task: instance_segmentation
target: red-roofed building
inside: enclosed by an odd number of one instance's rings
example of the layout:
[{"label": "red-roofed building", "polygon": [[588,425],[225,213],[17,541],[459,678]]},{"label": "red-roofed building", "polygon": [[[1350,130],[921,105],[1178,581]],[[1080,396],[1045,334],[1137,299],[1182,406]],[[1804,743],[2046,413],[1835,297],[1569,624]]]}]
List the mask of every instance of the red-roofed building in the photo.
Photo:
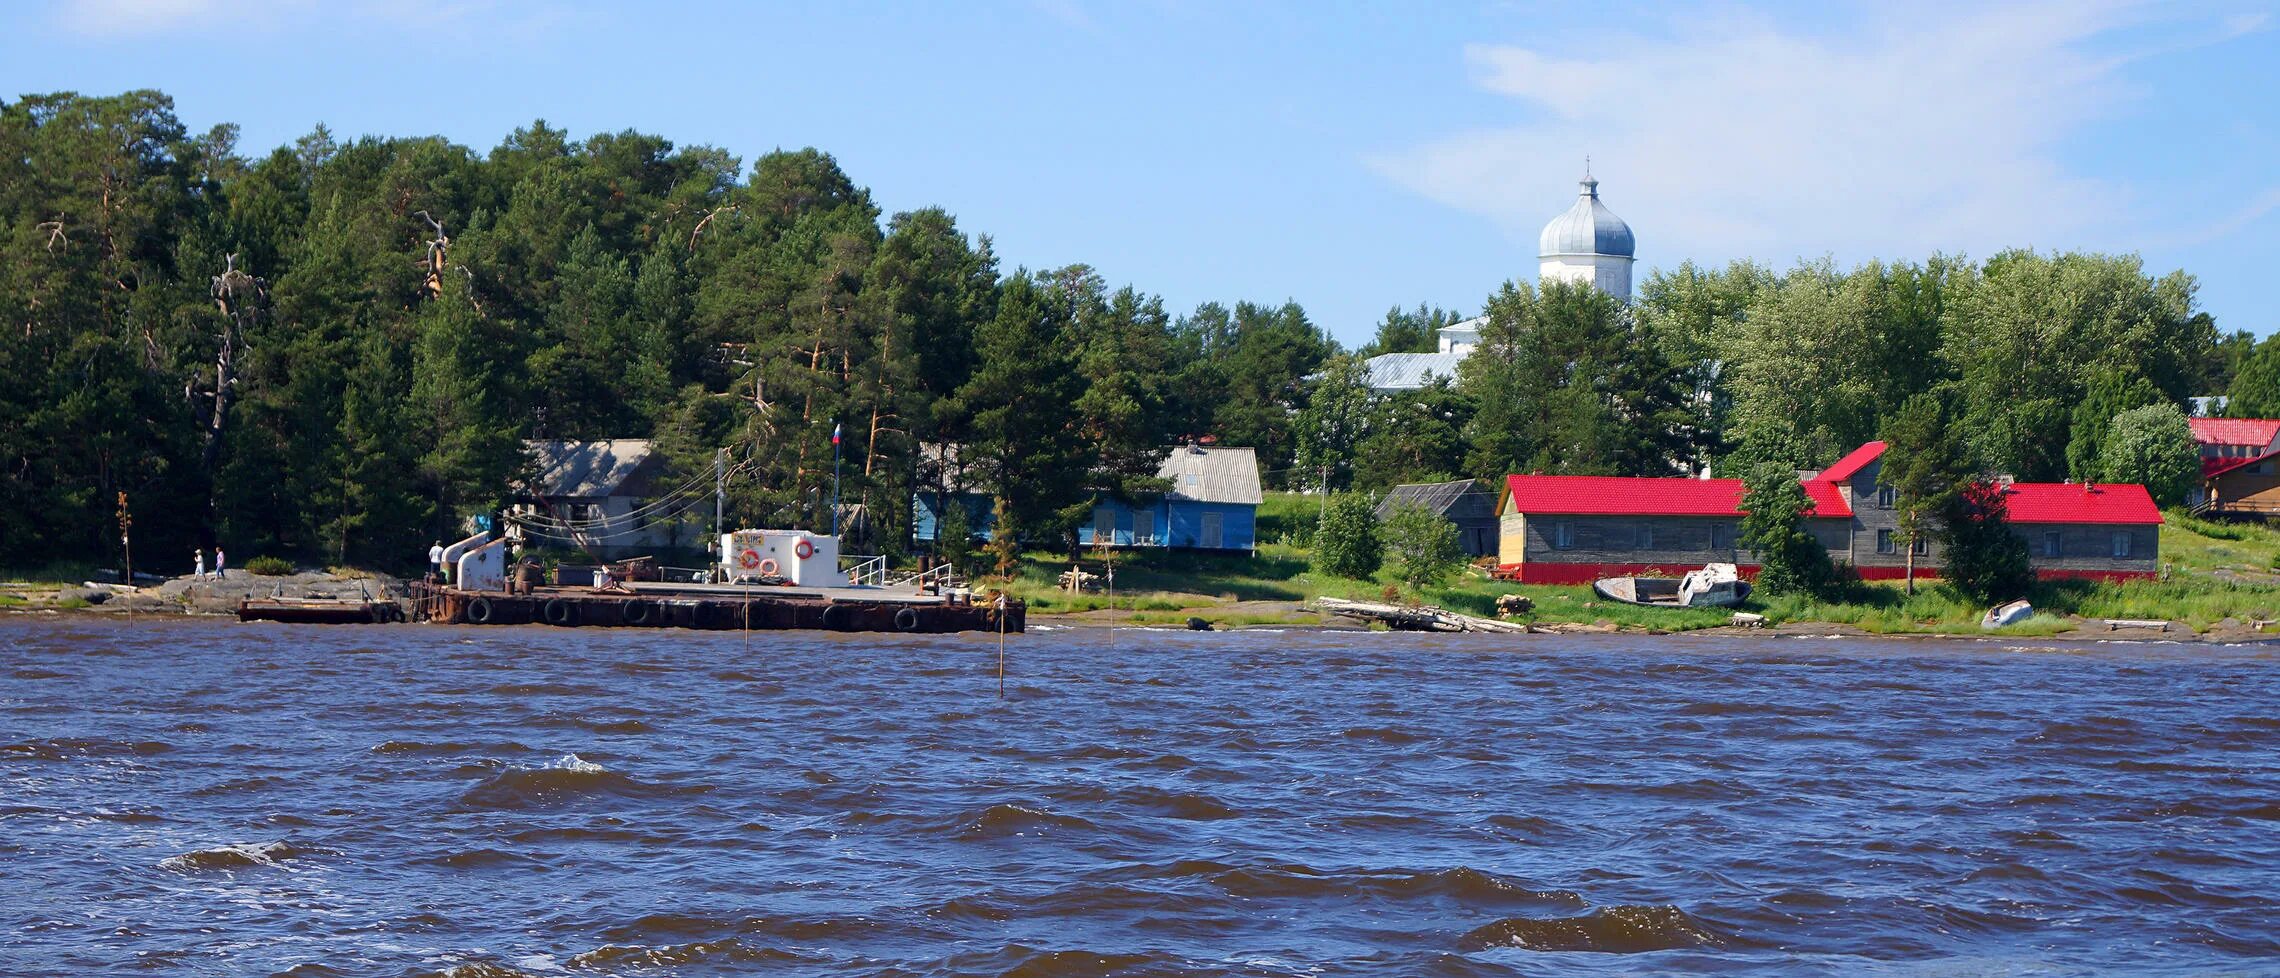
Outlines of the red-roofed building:
[{"label": "red-roofed building", "polygon": [[[1510,475],[1499,499],[1500,575],[1531,583],[1582,583],[1602,577],[1630,575],[1668,576],[1712,562],[1730,562],[1754,573],[1755,558],[1737,545],[1743,488],[1740,480]],[[2041,577],[2141,578],[2156,573],[2160,513],[2143,487],[2135,485],[2013,484],[2005,490],[2013,530],[2027,541],[2033,565]],[[1885,443],[1871,441],[1822,472],[1801,474],[1802,485],[1812,505],[1805,524],[1835,559],[1869,579],[1899,578],[1906,568],[1892,489],[1877,484]],[[1914,564],[1919,576],[1936,577],[1943,555],[1935,541],[1919,541]]]},{"label": "red-roofed building", "polygon": [[2203,459],[2219,459],[2236,460],[2266,455],[2280,450],[2280,419],[2258,419],[2193,417],[2187,420]]},{"label": "red-roofed building", "polygon": [[2201,455],[2202,485],[2190,501],[2212,512],[2269,516],[2280,512],[2280,457],[2280,419],[2194,418],[2187,419]]}]

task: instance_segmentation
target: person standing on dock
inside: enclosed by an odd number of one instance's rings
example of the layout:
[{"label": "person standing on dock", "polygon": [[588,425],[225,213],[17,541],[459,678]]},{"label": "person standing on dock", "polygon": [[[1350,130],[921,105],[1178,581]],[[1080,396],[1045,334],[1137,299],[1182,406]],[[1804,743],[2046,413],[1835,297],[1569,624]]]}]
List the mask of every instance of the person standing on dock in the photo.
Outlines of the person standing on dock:
[{"label": "person standing on dock", "polygon": [[205,579],[205,560],[203,548],[195,545],[193,549],[195,566],[193,579]]},{"label": "person standing on dock", "polygon": [[225,555],[222,547],[217,545],[214,551],[214,578],[218,580],[224,578],[226,574],[225,565]]},{"label": "person standing on dock", "polygon": [[439,582],[443,557],[443,549],[440,544],[440,539],[432,542],[428,555],[429,566],[428,571],[428,582],[433,583]]}]

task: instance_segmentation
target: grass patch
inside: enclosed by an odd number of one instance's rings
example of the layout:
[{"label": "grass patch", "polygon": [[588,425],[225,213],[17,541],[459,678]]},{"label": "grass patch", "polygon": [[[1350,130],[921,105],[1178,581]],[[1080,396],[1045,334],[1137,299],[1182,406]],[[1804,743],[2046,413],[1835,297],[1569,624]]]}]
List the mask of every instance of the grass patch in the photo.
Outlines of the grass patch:
[{"label": "grass patch", "polygon": [[63,610],[80,610],[92,607],[92,603],[81,597],[74,596],[63,598],[57,601],[53,607]]}]

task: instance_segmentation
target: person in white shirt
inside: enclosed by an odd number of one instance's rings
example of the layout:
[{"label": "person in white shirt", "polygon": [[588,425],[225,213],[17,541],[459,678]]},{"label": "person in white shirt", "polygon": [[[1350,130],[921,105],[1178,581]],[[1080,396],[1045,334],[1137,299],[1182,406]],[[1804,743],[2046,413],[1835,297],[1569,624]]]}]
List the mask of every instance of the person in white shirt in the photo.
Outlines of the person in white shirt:
[{"label": "person in white shirt", "polygon": [[444,550],[438,540],[431,544],[428,554],[429,566],[429,581],[434,582],[440,581]]},{"label": "person in white shirt", "polygon": [[194,556],[195,560],[194,579],[204,579],[206,575],[204,552],[202,548],[194,546]]}]

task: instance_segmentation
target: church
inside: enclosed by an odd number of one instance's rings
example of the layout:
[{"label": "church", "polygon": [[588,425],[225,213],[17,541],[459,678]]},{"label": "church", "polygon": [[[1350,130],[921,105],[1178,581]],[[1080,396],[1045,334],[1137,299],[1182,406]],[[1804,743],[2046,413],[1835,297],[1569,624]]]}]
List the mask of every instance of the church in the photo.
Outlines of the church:
[{"label": "church", "polygon": [[[1626,303],[1630,300],[1635,244],[1631,229],[1600,200],[1597,182],[1586,169],[1578,196],[1570,208],[1547,224],[1539,237],[1539,281],[1584,282]],[[1366,360],[1366,385],[1375,393],[1390,393],[1424,388],[1436,378],[1455,378],[1458,366],[1477,346],[1485,317],[1476,317],[1439,330],[1437,353],[1388,353]]]}]

